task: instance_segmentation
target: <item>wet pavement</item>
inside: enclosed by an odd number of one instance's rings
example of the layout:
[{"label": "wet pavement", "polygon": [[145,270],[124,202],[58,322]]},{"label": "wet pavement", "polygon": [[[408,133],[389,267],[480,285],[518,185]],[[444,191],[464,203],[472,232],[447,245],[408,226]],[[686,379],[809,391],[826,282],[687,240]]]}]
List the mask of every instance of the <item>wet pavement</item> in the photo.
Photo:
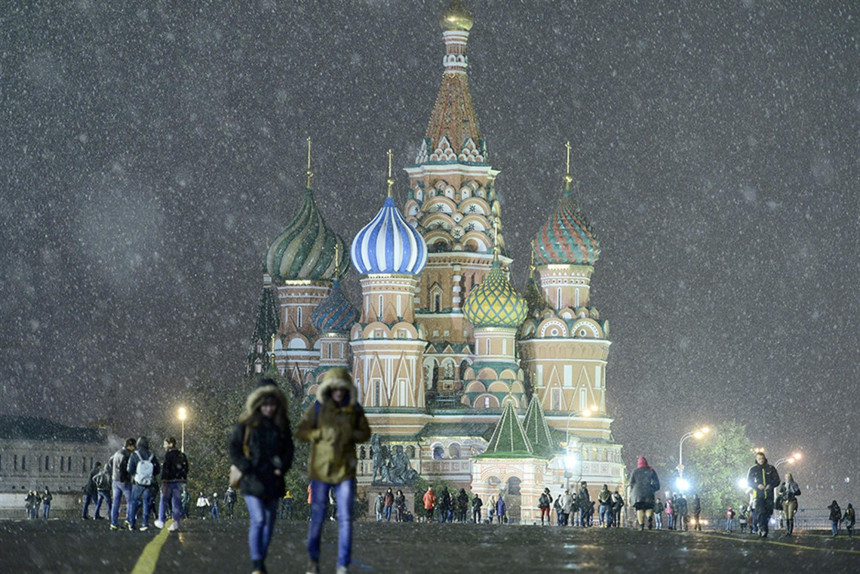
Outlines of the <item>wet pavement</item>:
[{"label": "wet pavement", "polygon": [[[355,528],[352,572],[409,574],[478,572],[497,573],[554,573],[568,571],[635,573],[642,572],[860,572],[860,540],[843,536],[835,539],[822,532],[800,532],[788,539],[778,534],[765,540],[737,534],[685,532],[590,529],[501,525],[358,523]],[[247,544],[247,521],[186,521],[180,533],[109,531],[107,521],[54,520],[46,521],[0,521],[0,573],[179,573],[183,574],[251,572]],[[278,521],[267,564],[269,573],[303,573],[308,560],[304,545],[307,523]],[[324,530],[322,572],[334,572],[336,557],[336,524],[330,521]]]}]

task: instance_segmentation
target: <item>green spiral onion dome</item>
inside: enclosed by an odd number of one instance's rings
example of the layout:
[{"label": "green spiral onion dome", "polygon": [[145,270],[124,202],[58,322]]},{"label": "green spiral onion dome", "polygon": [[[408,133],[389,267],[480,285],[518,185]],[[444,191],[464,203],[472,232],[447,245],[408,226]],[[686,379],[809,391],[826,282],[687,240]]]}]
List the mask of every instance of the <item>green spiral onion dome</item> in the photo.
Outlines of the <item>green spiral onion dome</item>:
[{"label": "green spiral onion dome", "polygon": [[[282,281],[295,280],[332,280],[341,278],[349,267],[349,256],[341,238],[328,228],[315,204],[312,189],[306,189],[304,200],[298,213],[291,223],[284,229],[268,248],[263,268],[273,279]],[[335,252],[340,252],[340,263],[336,265]],[[341,270],[336,278],[336,268]],[[334,249],[338,244],[339,250]]]}]

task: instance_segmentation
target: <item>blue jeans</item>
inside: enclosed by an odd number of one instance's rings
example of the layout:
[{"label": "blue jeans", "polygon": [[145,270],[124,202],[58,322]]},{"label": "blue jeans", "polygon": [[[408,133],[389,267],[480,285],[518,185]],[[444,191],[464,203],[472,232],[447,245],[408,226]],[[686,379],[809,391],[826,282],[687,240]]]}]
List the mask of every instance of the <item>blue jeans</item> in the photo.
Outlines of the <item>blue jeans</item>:
[{"label": "blue jeans", "polygon": [[730,518],[728,519],[727,520],[727,530],[729,531],[733,531],[734,529],[734,519]]},{"label": "blue jeans", "polygon": [[391,517],[391,513],[392,507],[390,506],[385,506],[384,509],[384,513],[385,519],[386,521],[390,521]]},{"label": "blue jeans", "polygon": [[833,536],[837,536],[839,529],[839,521],[837,520],[831,520],[831,526],[832,534]]},{"label": "blue jeans", "polygon": [[[117,526],[119,510],[121,502],[121,498],[125,497],[127,505],[130,505],[131,491],[131,485],[127,482],[115,482],[112,483],[112,500],[110,516],[111,516],[111,525]],[[126,518],[129,518],[128,508]]]},{"label": "blue jeans", "polygon": [[605,505],[601,504],[599,507],[600,522],[606,527],[611,526],[612,522],[612,513],[610,505]]},{"label": "blue jeans", "polygon": [[99,514],[102,503],[104,501],[106,505],[106,512],[110,518],[111,506],[111,500],[108,491],[98,491],[98,498],[95,506],[94,513],[94,518],[98,519],[100,516]]},{"label": "blue jeans", "polygon": [[150,487],[134,484],[132,487],[131,497],[127,514],[129,523],[133,529],[135,525],[137,511],[142,498],[143,506],[143,526],[148,527],[149,517],[152,509],[153,501],[153,495]]},{"label": "blue jeans", "polygon": [[175,522],[179,522],[182,516],[181,494],[184,483],[178,482],[162,482],[158,516],[160,522],[165,522],[166,514],[168,507],[172,507],[172,516]]},{"label": "blue jeans", "polygon": [[347,567],[351,562],[352,520],[353,506],[355,496],[355,481],[350,479],[334,485],[311,479],[311,521],[309,529],[307,547],[310,559],[315,562],[319,562],[321,533],[322,527],[325,520],[330,489],[334,489],[338,513],[339,533],[338,558],[337,565]]},{"label": "blue jeans", "polygon": [[212,506],[211,509],[211,517],[213,520],[221,518],[220,517],[219,510],[219,506]]},{"label": "blue jeans", "polygon": [[97,499],[97,495],[85,494],[84,502],[83,506],[82,515],[83,518],[87,518],[88,513],[88,509],[91,502],[95,503]]},{"label": "blue jeans", "polygon": [[47,504],[43,505],[43,516],[44,520],[49,518],[50,510],[50,504]]},{"label": "blue jeans", "polygon": [[250,518],[249,533],[248,537],[251,561],[261,561],[266,559],[269,544],[272,536],[277,513],[278,499],[267,500],[249,495],[245,495],[246,505]]},{"label": "blue jeans", "polygon": [[584,527],[588,526],[588,513],[586,509],[582,508],[580,510],[580,524],[583,528]]},{"label": "blue jeans", "polygon": [[662,514],[656,513],[654,515],[655,525],[655,529],[660,530],[662,529]]}]

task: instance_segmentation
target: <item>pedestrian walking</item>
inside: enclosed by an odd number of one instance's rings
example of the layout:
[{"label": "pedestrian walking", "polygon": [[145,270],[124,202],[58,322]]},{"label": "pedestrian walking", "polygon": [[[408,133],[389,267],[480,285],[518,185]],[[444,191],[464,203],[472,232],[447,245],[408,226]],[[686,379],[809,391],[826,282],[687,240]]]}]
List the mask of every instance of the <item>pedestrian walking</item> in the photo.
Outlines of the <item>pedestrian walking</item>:
[{"label": "pedestrian walking", "polygon": [[665,510],[665,506],[659,497],[655,496],[654,515],[655,529],[662,530],[663,526],[663,514]]},{"label": "pedestrian walking", "polygon": [[244,496],[250,517],[248,538],[251,560],[254,574],[266,573],[265,562],[277,515],[277,504],[286,492],[284,476],[291,467],[294,449],[287,412],[287,398],[272,378],[262,378],[256,389],[250,393],[230,439],[229,450],[231,463],[241,472],[239,487]]},{"label": "pedestrian walking", "polygon": [[402,490],[398,490],[395,496],[394,503],[396,511],[396,523],[404,522],[406,513],[406,498]]},{"label": "pedestrian walking", "polygon": [[137,511],[142,501],[143,507],[143,523],[140,528],[141,532],[148,530],[149,520],[153,505],[154,496],[152,489],[160,472],[160,464],[156,456],[150,450],[150,445],[148,437],[141,435],[136,442],[136,449],[130,456],[128,462],[128,472],[131,478],[131,496],[129,500],[128,517],[128,527],[130,531],[135,529]]},{"label": "pedestrian walking", "polygon": [[380,523],[383,519],[384,505],[384,496],[381,492],[377,497],[374,503],[374,511],[376,515],[376,521]]},{"label": "pedestrian walking", "polygon": [[611,526],[612,522],[611,501],[612,495],[608,488],[608,484],[604,484],[598,494],[598,506],[599,526],[602,528],[607,528]]},{"label": "pedestrian walking", "polygon": [[670,495],[665,502],[665,509],[667,517],[667,524],[668,530],[675,530],[675,521],[674,500]]},{"label": "pedestrian walking", "polygon": [[792,473],[786,473],[785,480],[779,488],[778,497],[782,499],[782,509],[785,520],[786,536],[792,536],[794,529],[794,523],[798,505],[797,496],[801,496],[801,491],[798,484],[793,478]]},{"label": "pedestrian walking", "polygon": [[103,466],[99,473],[94,477],[94,482],[97,492],[98,499],[94,511],[94,519],[98,520],[102,518],[99,513],[102,503],[104,503],[108,519],[110,519],[112,509],[111,490],[112,486],[111,479],[111,474],[106,466]]},{"label": "pedestrian walking", "polygon": [[95,477],[101,470],[101,462],[96,462],[94,466],[90,471],[86,485],[83,488],[84,500],[81,518],[85,520],[89,519],[88,510],[91,503],[96,504],[96,509],[94,512],[94,518],[98,517],[98,492],[95,483]]},{"label": "pedestrian walking", "polygon": [[187,486],[183,486],[181,495],[180,500],[182,507],[182,514],[185,519],[189,518],[190,514],[191,500],[191,496],[187,489]]},{"label": "pedestrian walking", "polygon": [[729,507],[726,512],[726,530],[728,533],[732,533],[734,529],[734,523],[736,514],[733,508]]},{"label": "pedestrian walking", "polygon": [[550,494],[549,488],[545,488],[539,497],[538,504],[540,515],[541,525],[544,525],[544,517],[546,517],[547,523],[549,525],[550,517],[550,510],[553,500]]},{"label": "pedestrian walking", "polygon": [[234,519],[234,506],[236,502],[237,498],[235,489],[231,486],[228,486],[224,496],[224,502],[227,508],[227,515],[229,519]]},{"label": "pedestrian walking", "polygon": [[701,502],[698,494],[694,494],[692,500],[692,509],[694,526],[694,530],[702,531],[700,518],[701,512]]},{"label": "pedestrian walking", "polygon": [[46,486],[43,494],[42,495],[42,504],[43,518],[47,520],[50,514],[51,502],[53,497],[48,487]]},{"label": "pedestrian walking", "polygon": [[211,507],[210,512],[212,520],[219,520],[220,518],[219,498],[217,492],[214,492],[211,497],[210,502],[211,500]]},{"label": "pedestrian walking", "polygon": [[288,489],[281,500],[281,506],[279,514],[279,519],[292,520],[293,510],[293,498],[291,493]]},{"label": "pedestrian walking", "polygon": [[110,516],[110,529],[114,531],[119,530],[118,521],[119,510],[123,497],[127,504],[126,518],[126,528],[130,524],[128,511],[131,497],[131,477],[128,471],[128,462],[131,455],[136,449],[136,439],[128,438],[125,442],[125,446],[112,455],[105,466],[105,470],[110,473],[112,489]]},{"label": "pedestrian walking", "polygon": [[488,505],[488,513],[489,523],[493,524],[496,511],[496,504],[497,502],[495,496],[491,496]]},{"label": "pedestrian walking", "polygon": [[[621,494],[617,489],[612,495],[611,502],[613,520],[613,524],[616,528],[621,526],[621,517],[623,508],[625,503]],[[660,515],[659,519],[655,518],[658,524],[658,529],[662,528],[662,518]],[[656,508],[655,510],[655,517],[657,517]]]},{"label": "pedestrian walking", "polygon": [[201,520],[205,520],[210,506],[210,502],[203,491],[201,491],[198,496],[196,501],[195,506],[197,510],[197,518]]},{"label": "pedestrian walking", "polygon": [[780,480],[776,468],[769,464],[763,451],[755,454],[756,464],[749,469],[747,480],[748,486],[752,488],[755,504],[755,511],[758,535],[762,537],[767,537],[769,530],[769,522],[774,506],[774,489],[779,486]]},{"label": "pedestrian walking", "polygon": [[436,503],[436,498],[433,492],[432,486],[429,486],[423,497],[423,501],[424,507],[426,514],[426,518],[427,522],[433,522],[433,516]]},{"label": "pedestrian walking", "polygon": [[636,512],[638,526],[640,531],[644,531],[646,518],[650,521],[653,515],[655,500],[655,494],[660,488],[660,483],[656,471],[648,465],[647,459],[643,456],[639,456],[637,463],[637,468],[631,474],[630,480],[631,490],[631,503]]},{"label": "pedestrian walking", "polygon": [[357,392],[349,372],[342,368],[332,368],[325,374],[317,392],[316,399],[305,411],[298,426],[299,439],[312,443],[308,467],[308,472],[312,488],[311,521],[308,534],[309,573],[318,574],[319,568],[321,534],[329,493],[334,491],[338,512],[338,547],[337,574],[344,574],[348,571],[351,561],[353,510],[356,488],[356,474],[357,464],[356,445],[368,441],[371,435],[370,425],[358,400]]},{"label": "pedestrian walking", "polygon": [[483,502],[479,495],[476,492],[471,502],[472,506],[472,512],[473,522],[476,524],[480,524],[482,521],[482,510]]},{"label": "pedestrian walking", "polygon": [[457,496],[457,508],[458,514],[457,518],[458,522],[463,523],[467,522],[467,517],[469,506],[469,497],[464,488],[461,488],[459,493]]},{"label": "pedestrian walking", "polygon": [[848,536],[851,537],[853,536],[853,531],[856,521],[856,517],[855,510],[850,502],[847,506],[842,520]]},{"label": "pedestrian walking", "polygon": [[829,517],[831,524],[832,536],[835,537],[839,534],[839,523],[842,518],[842,514],[841,509],[836,500],[833,500],[831,504],[827,507],[830,511]]},{"label": "pedestrian walking", "polygon": [[501,493],[500,493],[498,498],[496,502],[496,514],[497,520],[499,524],[507,523],[506,504]]},{"label": "pedestrian walking", "polygon": [[172,510],[173,523],[167,528],[172,532],[179,530],[183,512],[182,511],[181,497],[182,491],[186,484],[189,467],[186,455],[176,447],[176,437],[169,437],[162,442],[165,452],[161,475],[160,499],[158,510],[158,516],[154,524],[159,530],[164,527],[168,509]]},{"label": "pedestrian walking", "polygon": [[587,483],[582,480],[577,496],[577,502],[580,511],[579,515],[580,519],[580,525],[583,527],[587,527],[589,523],[588,520],[588,516],[591,509],[591,503],[590,494],[587,488]]}]

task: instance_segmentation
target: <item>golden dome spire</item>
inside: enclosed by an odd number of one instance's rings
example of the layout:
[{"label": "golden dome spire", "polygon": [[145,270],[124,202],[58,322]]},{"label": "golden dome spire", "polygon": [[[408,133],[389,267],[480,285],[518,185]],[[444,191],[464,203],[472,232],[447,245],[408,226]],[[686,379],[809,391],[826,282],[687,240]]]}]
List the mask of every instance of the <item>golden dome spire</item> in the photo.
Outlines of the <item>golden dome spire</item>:
[{"label": "golden dome spire", "polygon": [[387,186],[387,197],[393,198],[393,186],[395,181],[392,175],[392,164],[393,152],[390,148],[387,153],[388,159],[388,176],[386,180]]},{"label": "golden dome spire", "polygon": [[571,173],[570,162],[571,143],[568,140],[565,145],[567,153],[566,166],[566,171],[564,176],[565,186],[565,191],[570,191],[571,184],[573,180],[573,177]]},{"label": "golden dome spire", "polygon": [[471,13],[466,9],[461,0],[452,0],[451,4],[443,14],[440,20],[440,27],[444,30],[453,30],[470,31],[474,23],[474,19]]},{"label": "golden dome spire", "polygon": [[309,135],[307,138],[307,168],[306,172],[307,180],[306,186],[309,190],[311,187],[311,182],[313,175],[311,168],[311,138]]},{"label": "golden dome spire", "polygon": [[493,255],[493,259],[494,263],[498,263],[499,259],[499,244],[498,240],[499,226],[499,218],[494,216],[493,223],[494,234]]}]

